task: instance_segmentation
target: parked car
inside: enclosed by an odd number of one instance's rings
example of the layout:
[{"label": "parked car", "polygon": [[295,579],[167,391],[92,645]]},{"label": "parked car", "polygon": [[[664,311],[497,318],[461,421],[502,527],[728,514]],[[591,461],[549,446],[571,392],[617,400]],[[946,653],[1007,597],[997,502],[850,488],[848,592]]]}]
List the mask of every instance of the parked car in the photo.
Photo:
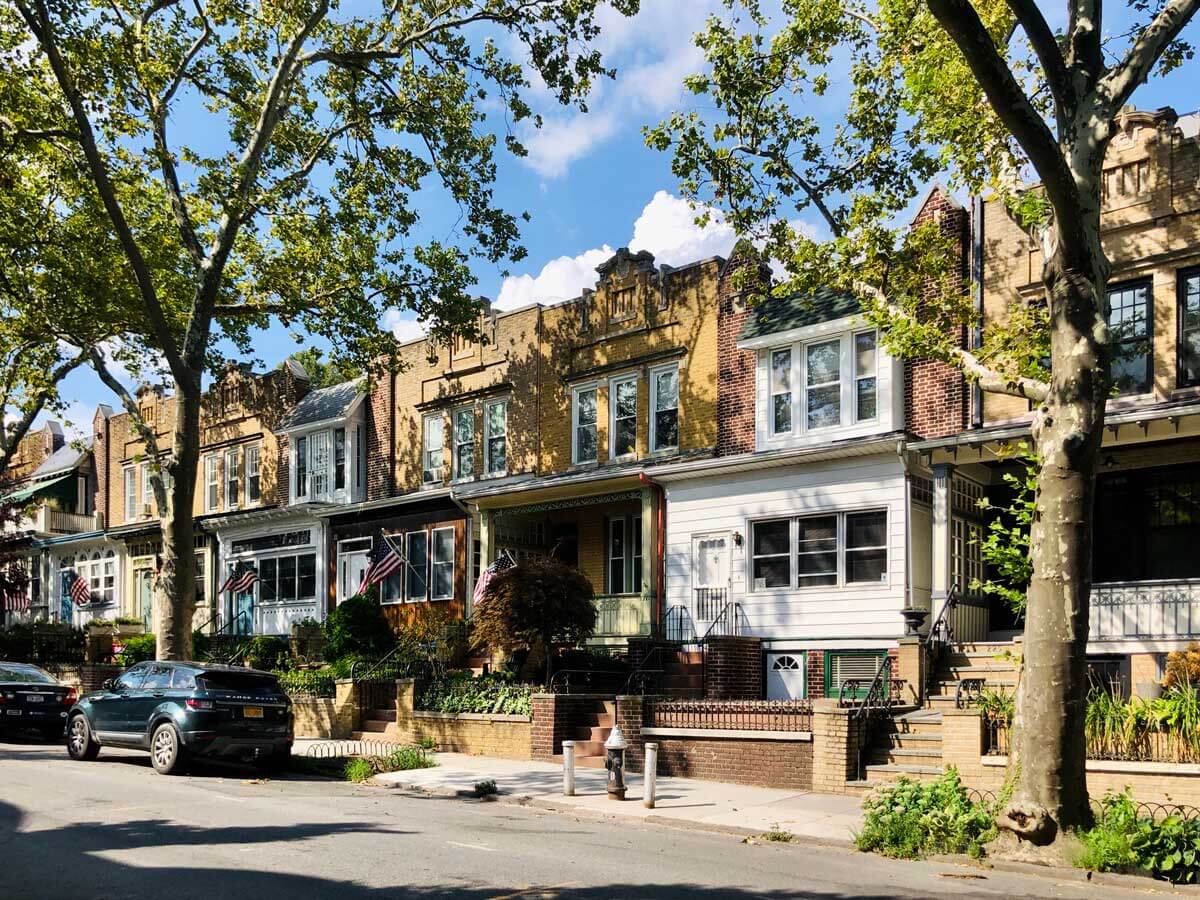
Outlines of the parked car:
[{"label": "parked car", "polygon": [[49,673],[35,665],[0,661],[0,732],[27,730],[40,732],[46,739],[56,739],[62,736],[68,708],[76,702],[76,690],[62,684]]},{"label": "parked car", "polygon": [[67,748],[72,759],[93,760],[102,748],[108,746],[149,751],[154,769],[161,774],[178,774],[192,758],[235,758],[277,768],[287,765],[293,742],[293,720],[290,700],[271,673],[245,668],[190,662],[153,661],[136,664],[118,678],[107,681],[100,691],[87,694],[71,707],[67,725]]}]

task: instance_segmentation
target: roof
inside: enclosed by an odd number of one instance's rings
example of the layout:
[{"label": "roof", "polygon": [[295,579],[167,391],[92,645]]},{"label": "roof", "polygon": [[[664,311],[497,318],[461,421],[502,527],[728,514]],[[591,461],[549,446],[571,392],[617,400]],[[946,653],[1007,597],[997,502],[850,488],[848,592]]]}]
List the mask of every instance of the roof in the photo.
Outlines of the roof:
[{"label": "roof", "polygon": [[288,430],[320,422],[345,418],[351,411],[355,403],[362,395],[362,379],[360,378],[310,392],[284,415],[277,430]]},{"label": "roof", "polygon": [[80,449],[69,444],[65,444],[57,450],[37,467],[31,475],[31,479],[39,479],[58,474],[63,474],[76,468],[90,450],[90,448]]},{"label": "roof", "polygon": [[0,503],[14,504],[26,501],[42,491],[71,477],[71,472],[61,473],[56,477],[28,483],[23,487],[1,498]]},{"label": "roof", "polygon": [[750,312],[739,339],[745,340],[778,333],[842,318],[861,312],[861,301],[855,296],[823,289],[810,296],[793,295],[785,297],[768,297],[757,304]]}]

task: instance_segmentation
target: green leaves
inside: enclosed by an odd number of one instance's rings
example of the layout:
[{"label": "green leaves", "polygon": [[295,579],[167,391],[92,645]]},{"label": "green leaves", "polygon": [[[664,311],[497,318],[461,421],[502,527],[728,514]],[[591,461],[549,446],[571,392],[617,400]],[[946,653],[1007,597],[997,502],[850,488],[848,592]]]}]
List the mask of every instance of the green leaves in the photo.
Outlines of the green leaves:
[{"label": "green leaves", "polygon": [[1149,814],[1141,813],[1128,790],[1120,793],[1108,792],[1101,803],[1096,825],[1081,834],[1085,849],[1078,862],[1081,867],[1103,871],[1141,871],[1153,877],[1177,883],[1196,883],[1200,869],[1200,819],[1183,817],[1177,814],[1156,820]]}]

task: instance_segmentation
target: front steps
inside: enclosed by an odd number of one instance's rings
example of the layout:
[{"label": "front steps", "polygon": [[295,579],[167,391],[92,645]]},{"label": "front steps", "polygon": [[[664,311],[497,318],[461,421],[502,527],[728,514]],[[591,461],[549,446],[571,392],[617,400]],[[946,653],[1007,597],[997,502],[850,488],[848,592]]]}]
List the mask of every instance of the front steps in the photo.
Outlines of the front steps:
[{"label": "front steps", "polygon": [[397,720],[397,710],[393,707],[389,709],[374,709],[369,713],[369,717],[363,720],[361,730],[352,732],[352,740],[380,740],[382,736],[386,735],[390,738],[395,739],[395,724]]},{"label": "front steps", "polygon": [[704,694],[704,671],[703,650],[679,650],[664,663],[660,692],[675,699],[695,699],[702,698]]},{"label": "front steps", "polygon": [[[575,741],[575,767],[604,768],[605,754],[604,744],[610,735],[615,725],[616,707],[615,700],[597,700],[590,711],[583,717],[584,724],[576,727],[572,736]],[[554,756],[554,761],[561,763],[562,754]]]}]

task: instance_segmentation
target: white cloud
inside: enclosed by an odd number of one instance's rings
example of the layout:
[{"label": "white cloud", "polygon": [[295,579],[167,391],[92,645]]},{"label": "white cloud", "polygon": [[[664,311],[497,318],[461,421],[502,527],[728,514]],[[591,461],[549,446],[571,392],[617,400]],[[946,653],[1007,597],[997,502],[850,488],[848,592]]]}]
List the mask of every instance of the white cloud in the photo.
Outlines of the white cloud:
[{"label": "white cloud", "polygon": [[79,401],[75,401],[68,404],[66,408],[55,417],[62,421],[65,436],[68,441],[81,440],[90,440],[93,435],[93,422],[96,410],[95,405]]},{"label": "white cloud", "polygon": [[617,120],[611,113],[597,113],[590,115],[581,114],[563,119],[547,119],[541,129],[529,132],[523,141],[529,154],[523,160],[544,178],[556,178],[565,175],[570,163],[588,153],[592,147],[606,139],[616,130]]},{"label": "white cloud", "polygon": [[427,326],[410,315],[406,316],[398,309],[389,309],[384,312],[382,323],[384,328],[390,330],[399,342],[404,343],[423,337],[427,332]]},{"label": "white cloud", "polygon": [[513,309],[536,302],[547,303],[574,298],[579,295],[582,289],[593,285],[596,280],[596,267],[609,258],[615,251],[605,244],[602,248],[590,249],[575,257],[562,256],[546,264],[536,276],[525,274],[505,278],[494,306],[504,310]]}]

